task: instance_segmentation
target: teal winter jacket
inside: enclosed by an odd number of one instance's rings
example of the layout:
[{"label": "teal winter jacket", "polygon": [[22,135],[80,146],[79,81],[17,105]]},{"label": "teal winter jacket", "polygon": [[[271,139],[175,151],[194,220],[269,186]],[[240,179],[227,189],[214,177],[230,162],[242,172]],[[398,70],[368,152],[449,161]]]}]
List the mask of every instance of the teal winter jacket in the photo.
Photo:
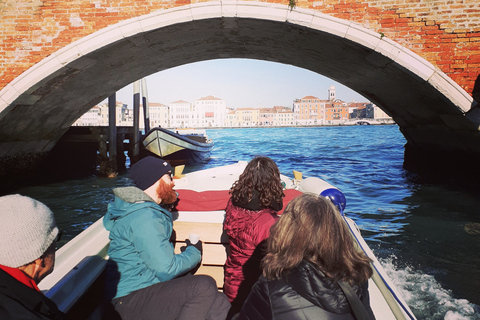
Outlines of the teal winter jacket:
[{"label": "teal winter jacket", "polygon": [[113,264],[116,276],[116,289],[112,297],[117,298],[159,282],[167,281],[187,272],[196,266],[201,261],[201,252],[193,246],[188,246],[185,251],[179,254],[175,254],[173,245],[170,241],[173,228],[173,221],[171,213],[156,203],[144,192],[140,189],[135,187],[114,188],[115,200],[108,205],[107,212],[103,219],[104,226],[110,233],[109,237],[111,241],[108,251],[110,265],[108,270],[112,271]]}]

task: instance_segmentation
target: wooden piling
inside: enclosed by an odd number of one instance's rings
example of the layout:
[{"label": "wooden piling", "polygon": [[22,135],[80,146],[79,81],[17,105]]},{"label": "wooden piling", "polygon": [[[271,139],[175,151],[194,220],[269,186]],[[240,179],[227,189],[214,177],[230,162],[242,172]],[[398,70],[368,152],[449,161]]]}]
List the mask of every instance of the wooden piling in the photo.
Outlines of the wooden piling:
[{"label": "wooden piling", "polygon": [[148,93],[146,79],[142,78],[141,82],[142,86],[142,102],[144,114],[144,126],[145,134],[150,131],[149,112],[148,97]]},{"label": "wooden piling", "polygon": [[140,99],[140,79],[134,82],[133,88],[134,86],[133,107],[133,131],[134,129],[133,136],[133,153],[131,156],[131,162],[132,164],[139,160],[140,146],[140,140],[139,121]]},{"label": "wooden piling", "polygon": [[109,118],[109,131],[108,160],[108,164],[105,172],[106,176],[113,177],[118,174],[117,161],[117,137],[116,114],[116,93],[110,96],[108,100]]}]

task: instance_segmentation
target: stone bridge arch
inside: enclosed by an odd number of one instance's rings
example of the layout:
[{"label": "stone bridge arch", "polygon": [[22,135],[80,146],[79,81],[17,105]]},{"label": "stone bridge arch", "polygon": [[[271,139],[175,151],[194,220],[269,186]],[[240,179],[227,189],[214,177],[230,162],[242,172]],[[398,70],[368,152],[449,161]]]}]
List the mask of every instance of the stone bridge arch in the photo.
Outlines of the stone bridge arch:
[{"label": "stone bridge arch", "polygon": [[465,155],[475,163],[480,157],[479,122],[473,111],[470,116],[465,116],[475,102],[465,90],[442,71],[423,58],[380,33],[355,23],[324,14],[312,9],[290,8],[286,5],[258,2],[212,1],[172,8],[125,20],[109,26],[71,43],[52,53],[11,81],[0,92],[0,174],[7,174],[32,163],[29,159],[40,162],[75,120],[90,108],[129,83],[153,73],[190,62],[223,58],[250,58],[289,64],[316,72],[340,82],[368,98],[394,118],[407,140],[413,162],[451,164],[466,164]]}]

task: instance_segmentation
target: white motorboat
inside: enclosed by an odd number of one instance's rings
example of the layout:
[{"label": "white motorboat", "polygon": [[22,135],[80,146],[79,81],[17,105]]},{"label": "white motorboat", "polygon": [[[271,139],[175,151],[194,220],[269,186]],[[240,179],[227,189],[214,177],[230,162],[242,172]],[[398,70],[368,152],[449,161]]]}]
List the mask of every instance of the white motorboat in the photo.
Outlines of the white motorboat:
[{"label": "white motorboat", "polygon": [[[179,194],[179,200],[176,211],[173,211],[176,239],[175,250],[179,251],[191,232],[197,234],[204,243],[202,262],[196,273],[212,275],[221,291],[223,286],[223,268],[228,250],[228,237],[223,233],[224,209],[229,196],[227,192],[243,171],[247,163],[239,162],[235,164],[183,174],[176,172],[175,187]],[[101,218],[57,251],[54,272],[40,282],[39,288],[73,319],[99,319],[103,311],[102,304],[102,278],[108,257],[107,252],[109,243],[108,232],[103,226]],[[351,218],[344,218],[359,246],[373,260],[374,273],[369,284],[371,307],[377,319],[387,320],[392,319],[416,319],[406,303],[363,238],[356,224]],[[294,172],[295,176],[293,180],[284,175],[281,176],[285,189],[286,198],[291,198],[303,192],[321,194],[344,202],[343,194],[336,188],[321,179],[312,177],[303,179],[298,172]]]}]

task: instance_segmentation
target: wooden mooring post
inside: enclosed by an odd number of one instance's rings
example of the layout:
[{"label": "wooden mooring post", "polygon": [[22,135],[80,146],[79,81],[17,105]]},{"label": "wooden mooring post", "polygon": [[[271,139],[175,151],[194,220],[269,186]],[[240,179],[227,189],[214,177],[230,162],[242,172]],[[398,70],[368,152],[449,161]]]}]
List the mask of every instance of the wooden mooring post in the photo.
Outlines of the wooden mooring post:
[{"label": "wooden mooring post", "polygon": [[[81,170],[90,171],[98,168],[100,176],[111,176],[112,172],[118,173],[126,171],[126,159],[125,150],[130,158],[133,152],[133,140],[134,132],[133,127],[127,126],[115,126],[115,138],[111,140],[112,134],[110,126],[72,126],[64,135],[55,147],[55,160],[63,163],[64,169]],[[115,158],[109,159],[109,153],[112,147],[116,154]],[[111,168],[116,168],[115,172]]]},{"label": "wooden mooring post", "polygon": [[140,136],[139,123],[140,101],[140,85],[141,81],[139,80],[134,82],[133,88],[134,86],[133,107],[133,141],[131,141],[133,145],[133,153],[131,156],[131,163],[135,163],[139,160],[140,148]]},{"label": "wooden mooring post", "polygon": [[147,134],[150,130],[150,121],[149,110],[148,93],[146,79],[142,78],[141,82],[142,86],[142,101],[144,116],[144,124],[145,134]]},{"label": "wooden mooring post", "polygon": [[[117,150],[118,146],[117,141],[116,110],[116,94],[114,93],[108,100],[109,131],[108,138],[108,155],[107,152],[107,141],[100,135],[99,148],[99,155],[98,159],[99,163],[99,174],[103,176],[111,177],[115,177],[118,173],[117,156]],[[123,146],[121,149],[123,150]]]}]

